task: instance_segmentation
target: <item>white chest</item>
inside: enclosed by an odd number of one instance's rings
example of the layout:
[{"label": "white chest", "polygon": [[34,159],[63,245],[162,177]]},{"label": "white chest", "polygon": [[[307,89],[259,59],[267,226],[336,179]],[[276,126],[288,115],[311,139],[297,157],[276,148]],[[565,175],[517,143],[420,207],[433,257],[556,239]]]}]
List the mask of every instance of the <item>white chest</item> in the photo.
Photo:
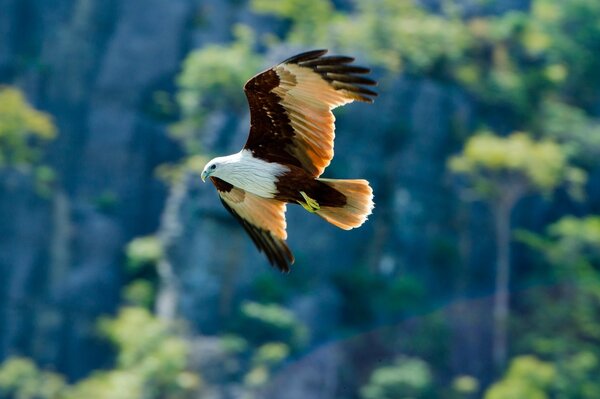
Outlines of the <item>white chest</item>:
[{"label": "white chest", "polygon": [[232,162],[228,164],[224,171],[222,178],[231,184],[259,196],[266,198],[273,198],[277,191],[275,182],[276,183],[279,177],[289,171],[289,168],[280,164],[267,162],[258,158],[253,157],[250,151],[246,150],[242,150],[241,152],[232,156]]}]

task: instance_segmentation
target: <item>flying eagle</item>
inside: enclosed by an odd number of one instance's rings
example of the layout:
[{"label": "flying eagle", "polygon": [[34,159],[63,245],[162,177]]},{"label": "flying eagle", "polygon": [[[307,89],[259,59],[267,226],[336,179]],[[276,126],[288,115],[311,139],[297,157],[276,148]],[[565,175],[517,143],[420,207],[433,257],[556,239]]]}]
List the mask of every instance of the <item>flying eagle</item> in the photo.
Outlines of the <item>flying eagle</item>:
[{"label": "flying eagle", "polygon": [[248,139],[242,150],[236,154],[212,159],[205,167],[201,176],[204,182],[208,176],[218,191],[222,204],[242,225],[260,251],[264,251],[270,263],[284,272],[289,272],[294,256],[285,241],[287,237],[285,213],[287,203],[299,204],[309,212],[314,213],[337,227],[347,230],[363,225],[374,206],[372,189],[366,180],[343,180],[319,178],[333,158],[335,119],[332,109],[356,100],[371,103],[377,94],[363,86],[373,86],[376,82],[363,76],[369,69],[351,64],[354,58],[342,56],[325,56],[328,50],[316,50],[294,56],[250,79],[244,87],[250,109],[251,125]]}]

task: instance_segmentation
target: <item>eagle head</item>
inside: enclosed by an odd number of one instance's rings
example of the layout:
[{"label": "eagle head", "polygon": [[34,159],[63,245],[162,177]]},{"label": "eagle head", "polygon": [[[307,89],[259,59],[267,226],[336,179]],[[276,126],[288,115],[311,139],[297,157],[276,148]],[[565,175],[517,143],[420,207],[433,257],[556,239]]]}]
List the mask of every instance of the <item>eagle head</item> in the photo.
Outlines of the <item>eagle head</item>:
[{"label": "eagle head", "polygon": [[201,177],[202,181],[205,182],[207,177],[211,176],[216,170],[218,166],[218,163],[216,159],[214,159],[207,163],[202,172]]}]

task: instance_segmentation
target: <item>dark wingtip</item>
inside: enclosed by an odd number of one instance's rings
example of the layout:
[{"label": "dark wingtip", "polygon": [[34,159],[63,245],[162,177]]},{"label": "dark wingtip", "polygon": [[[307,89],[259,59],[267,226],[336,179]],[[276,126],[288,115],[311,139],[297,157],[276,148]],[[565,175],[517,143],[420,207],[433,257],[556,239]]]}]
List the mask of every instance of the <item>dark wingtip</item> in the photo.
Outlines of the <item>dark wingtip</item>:
[{"label": "dark wingtip", "polygon": [[291,270],[291,265],[295,263],[295,259],[291,251],[287,245],[283,241],[282,244],[284,253],[279,256],[276,262],[270,262],[272,266],[276,267],[281,273],[285,274],[289,274]]},{"label": "dark wingtip", "polygon": [[318,66],[329,65],[342,65],[352,63],[355,59],[354,57],[344,56],[325,56],[312,59],[308,59],[300,62],[301,66],[309,67],[313,68]]},{"label": "dark wingtip", "polygon": [[370,72],[369,68],[353,65],[354,57],[336,55],[330,56],[324,56],[328,50],[315,50],[300,54],[290,58],[282,63],[293,63],[306,68],[310,68],[319,74],[337,90],[344,90],[350,92],[356,100],[369,103],[373,103],[372,97],[377,96],[377,93],[363,86],[377,86],[377,82],[364,76]]},{"label": "dark wingtip", "polygon": [[282,64],[289,63],[298,63],[318,58],[326,54],[329,51],[326,49],[320,49],[316,50],[313,50],[301,53],[293,56],[283,61]]}]

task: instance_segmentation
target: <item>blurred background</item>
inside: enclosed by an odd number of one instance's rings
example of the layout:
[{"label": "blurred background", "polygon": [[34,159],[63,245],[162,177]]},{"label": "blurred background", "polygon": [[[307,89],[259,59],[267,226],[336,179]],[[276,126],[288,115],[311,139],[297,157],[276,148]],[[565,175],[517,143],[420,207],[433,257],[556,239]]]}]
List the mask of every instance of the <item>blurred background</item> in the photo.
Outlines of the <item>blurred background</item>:
[{"label": "blurred background", "polygon": [[[103,0],[0,0],[0,397],[20,399],[230,399],[428,399],[596,399],[600,397],[600,108],[600,2],[593,0],[372,0]],[[238,224],[221,206],[213,186],[201,183],[198,173],[210,157],[239,151],[245,140],[250,122],[242,84],[255,73],[301,51],[317,48],[357,57],[357,64],[372,67],[380,95],[374,104],[352,104],[337,110],[336,158],[325,176],[371,180],[377,205],[371,220],[359,229],[345,233],[292,205],[288,210],[289,243],[297,258],[292,272],[285,276],[270,267]]]}]

